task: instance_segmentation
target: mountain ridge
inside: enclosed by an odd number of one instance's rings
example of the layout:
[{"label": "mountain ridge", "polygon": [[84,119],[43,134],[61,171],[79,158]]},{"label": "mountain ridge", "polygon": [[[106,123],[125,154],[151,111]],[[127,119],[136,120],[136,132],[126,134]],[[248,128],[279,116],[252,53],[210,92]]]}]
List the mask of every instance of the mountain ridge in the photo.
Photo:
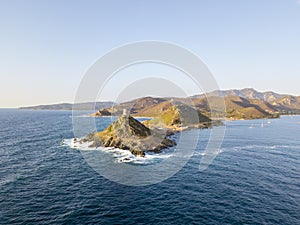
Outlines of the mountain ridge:
[{"label": "mountain ridge", "polygon": [[[101,109],[93,115],[98,116],[120,115],[123,109],[127,109],[133,116],[152,117],[160,117],[173,105],[184,104],[195,109],[204,116],[211,118],[210,105],[213,102],[224,101],[226,108],[226,117],[229,119],[248,119],[271,118],[276,118],[283,114],[300,114],[300,97],[287,95],[278,94],[274,92],[259,92],[254,89],[243,89],[241,90],[233,90],[212,92],[205,95],[194,96],[191,98],[157,98],[147,97],[141,98],[127,102],[117,104],[110,108]],[[219,96],[224,94],[224,98]],[[222,118],[222,113],[220,110],[220,114]]]},{"label": "mountain ridge", "polygon": [[292,96],[294,95],[284,94],[280,94],[273,91],[264,91],[260,92],[253,88],[244,88],[242,89],[238,89],[220,90],[214,91],[206,94],[194,95],[190,97],[195,98],[197,98],[207,96],[217,96],[215,95],[222,96],[236,96],[253,99],[258,99],[266,101],[272,101],[288,96]]},{"label": "mountain ridge", "polygon": [[[210,103],[209,99],[218,98],[223,102],[222,96],[224,96],[224,100],[226,107],[227,118],[232,119],[247,119],[270,118],[275,118],[283,114],[300,114],[300,96],[296,96],[284,94],[279,94],[272,91],[260,92],[252,88],[245,88],[243,89],[235,89],[219,91],[214,91],[206,94],[196,95],[187,98],[165,97],[167,98],[151,97],[144,97],[117,104],[113,102],[96,102],[80,103],[74,107],[78,110],[82,110],[94,108],[99,110],[92,116],[103,116],[120,115],[124,109],[128,109],[130,114],[134,116],[151,117],[158,117],[175,104],[184,104],[192,107],[199,111],[202,114],[210,118]],[[45,105],[26,107],[22,107],[19,109],[34,109],[57,110],[69,110],[73,109],[74,105],[70,103],[60,103],[62,104]]]}]

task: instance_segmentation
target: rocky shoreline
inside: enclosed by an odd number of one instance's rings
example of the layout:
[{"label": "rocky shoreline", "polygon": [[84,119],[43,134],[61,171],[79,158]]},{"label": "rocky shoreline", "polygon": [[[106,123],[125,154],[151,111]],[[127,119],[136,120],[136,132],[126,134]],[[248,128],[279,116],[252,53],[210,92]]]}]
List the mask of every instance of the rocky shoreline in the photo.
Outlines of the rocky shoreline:
[{"label": "rocky shoreline", "polygon": [[[115,121],[104,130],[100,132],[90,133],[80,140],[81,143],[91,143],[89,147],[97,148],[98,147],[112,147],[130,151],[133,155],[144,157],[146,152],[160,153],[165,149],[175,146],[178,143],[170,138],[174,133],[192,129],[205,129],[224,124],[220,121],[213,121],[193,108],[185,105],[179,105],[175,106],[172,106],[167,109],[158,116],[146,121],[140,122],[134,118],[128,113],[127,109],[123,109],[123,114],[119,116],[117,120]],[[102,110],[93,116],[106,116],[113,115],[108,110]]]},{"label": "rocky shoreline", "polygon": [[80,142],[88,142],[93,143],[88,147],[112,147],[130,151],[130,152],[136,156],[145,156],[145,152],[149,152],[160,153],[165,149],[176,145],[175,141],[168,138],[175,133],[170,129],[163,129],[153,128],[151,129],[146,126],[126,113],[123,113],[119,118],[104,130],[100,132],[91,133],[87,135],[87,136],[80,140]]}]

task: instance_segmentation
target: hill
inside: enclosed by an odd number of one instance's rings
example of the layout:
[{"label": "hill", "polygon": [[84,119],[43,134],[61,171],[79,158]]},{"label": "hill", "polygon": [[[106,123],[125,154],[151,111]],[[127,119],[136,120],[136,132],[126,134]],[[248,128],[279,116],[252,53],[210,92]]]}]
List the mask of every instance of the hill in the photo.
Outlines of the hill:
[{"label": "hill", "polygon": [[[210,118],[211,116],[209,104],[209,100],[213,100],[215,102],[224,100],[220,96],[224,96],[226,108],[227,117],[231,119],[243,119],[266,118],[272,118],[284,114],[300,114],[300,97],[276,93],[271,91],[265,92],[260,92],[250,88],[246,88],[239,90],[235,89],[222,91],[216,91],[209,93],[206,95],[196,95],[189,98],[163,98],[145,97],[117,104],[110,102],[97,102],[95,108],[100,110],[93,114],[95,116],[99,116],[122,115],[123,109],[127,109],[131,115],[145,117],[158,117],[175,105],[183,104],[193,108],[202,115]],[[66,103],[60,103],[62,104],[45,105],[26,107],[22,107],[19,109],[35,109],[58,110],[71,110],[74,104]],[[86,103],[81,103],[75,106],[77,109],[82,110],[90,109],[95,103],[91,102]]]},{"label": "hill", "polygon": [[[224,99],[226,107],[227,118],[232,119],[248,119],[271,118],[275,118],[282,114],[295,114],[300,113],[300,97],[280,95],[275,93],[264,94],[260,94],[250,95],[260,97],[256,99],[252,98],[247,98],[235,95],[224,96]],[[112,115],[120,115],[123,109],[127,109],[133,116],[152,117],[160,117],[167,114],[174,105],[183,105],[191,107],[191,109],[195,109],[199,115],[211,118],[211,110],[209,104],[211,100],[215,103],[224,100],[220,97],[214,96],[212,94],[207,97],[200,97],[196,98],[195,95],[191,100],[187,98],[153,98],[149,97],[141,98],[128,102],[118,104],[111,108],[103,108],[94,114],[95,116]],[[268,101],[262,100],[261,98],[273,99]]]},{"label": "hill", "polygon": [[[19,109],[41,110],[72,110],[74,105],[75,104],[67,103],[57,103],[59,104],[41,105],[36,106],[20,107]],[[76,109],[79,110],[85,110],[89,109],[95,105],[96,110],[97,109],[102,108],[106,108],[111,107],[116,103],[107,101],[108,102],[94,102],[80,103],[76,104]]]},{"label": "hill", "polygon": [[[289,96],[284,94],[280,94],[270,91],[264,92],[260,92],[252,88],[245,88],[240,90],[236,89],[227,90],[219,91],[215,91],[207,94],[206,96],[224,96],[224,97],[229,96],[238,96],[243,98],[252,99],[258,99],[269,102],[277,100],[286,96]],[[195,95],[191,97],[194,98],[200,98],[205,97],[205,95]]]},{"label": "hill", "polygon": [[266,118],[270,118],[277,117],[276,111],[269,107],[267,103],[261,100],[257,99],[248,99],[237,96],[226,96],[225,99],[227,117],[233,119],[251,119]]},{"label": "hill", "polygon": [[270,102],[270,103],[272,106],[272,107],[276,108],[279,113],[282,114],[300,114],[300,96],[292,96],[288,95]]}]

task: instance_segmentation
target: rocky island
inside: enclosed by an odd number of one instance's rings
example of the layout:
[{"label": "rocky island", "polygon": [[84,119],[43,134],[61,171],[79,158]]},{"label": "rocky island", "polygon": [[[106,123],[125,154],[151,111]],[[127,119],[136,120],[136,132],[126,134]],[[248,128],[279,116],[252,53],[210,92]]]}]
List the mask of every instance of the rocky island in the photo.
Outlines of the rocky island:
[{"label": "rocky island", "polygon": [[[118,118],[118,119],[102,131],[88,134],[88,135],[79,141],[82,142],[86,142],[91,143],[89,147],[111,147],[128,150],[136,156],[145,156],[145,152],[149,152],[160,153],[165,149],[176,145],[176,142],[170,138],[174,133],[188,129],[195,128],[207,128],[212,126],[213,124],[212,120],[195,109],[189,106],[182,104],[170,105],[163,111],[160,110],[152,119],[140,122],[134,118],[129,114],[130,110],[123,108],[123,113]],[[106,109],[101,111],[101,115],[108,115],[108,113],[102,113],[109,111]]]},{"label": "rocky island", "polygon": [[146,152],[151,152],[160,153],[164,149],[176,145],[175,141],[168,138],[174,133],[169,129],[160,129],[153,127],[151,129],[146,126],[142,123],[135,119],[126,112],[128,111],[124,109],[124,111],[122,115],[118,117],[118,119],[101,132],[97,132],[89,134],[84,138],[79,141],[84,142],[91,142],[90,147],[113,147],[129,151],[136,156],[144,156]]}]

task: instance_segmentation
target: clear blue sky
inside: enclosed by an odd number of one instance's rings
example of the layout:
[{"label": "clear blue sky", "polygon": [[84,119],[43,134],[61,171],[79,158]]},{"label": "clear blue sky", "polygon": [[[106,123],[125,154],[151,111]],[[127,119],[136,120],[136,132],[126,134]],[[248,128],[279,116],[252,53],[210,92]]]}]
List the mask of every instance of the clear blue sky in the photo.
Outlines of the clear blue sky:
[{"label": "clear blue sky", "polygon": [[271,90],[282,93],[300,95],[300,1],[294,0],[197,0],[193,1],[149,0],[64,1],[48,0],[24,1],[6,0],[0,0],[0,73],[1,77],[0,90],[0,107],[14,107],[47,103],[72,102],[81,78],[89,67],[101,56],[117,46],[130,42],[145,40],[159,40],[176,43],[196,53],[208,66],[213,73],[221,89],[252,87],[262,91]]}]

